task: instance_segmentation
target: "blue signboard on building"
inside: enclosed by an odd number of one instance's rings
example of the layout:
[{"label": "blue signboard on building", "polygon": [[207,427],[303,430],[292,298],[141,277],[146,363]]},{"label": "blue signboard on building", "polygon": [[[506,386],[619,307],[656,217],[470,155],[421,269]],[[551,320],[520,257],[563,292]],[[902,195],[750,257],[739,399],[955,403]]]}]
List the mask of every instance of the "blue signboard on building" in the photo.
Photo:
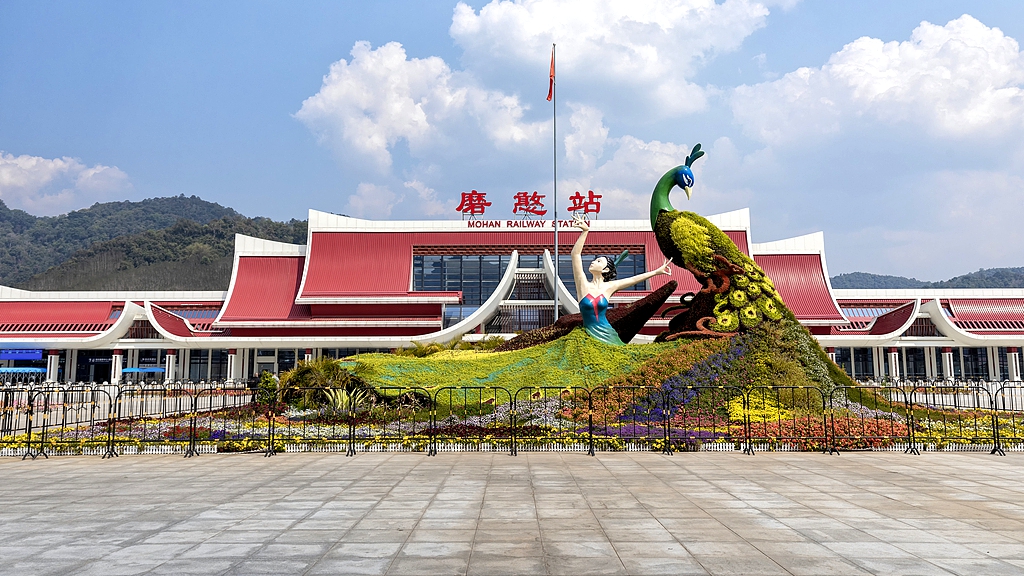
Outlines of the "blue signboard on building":
[{"label": "blue signboard on building", "polygon": [[39,349],[2,349],[0,352],[0,360],[39,360],[43,359],[43,350]]}]

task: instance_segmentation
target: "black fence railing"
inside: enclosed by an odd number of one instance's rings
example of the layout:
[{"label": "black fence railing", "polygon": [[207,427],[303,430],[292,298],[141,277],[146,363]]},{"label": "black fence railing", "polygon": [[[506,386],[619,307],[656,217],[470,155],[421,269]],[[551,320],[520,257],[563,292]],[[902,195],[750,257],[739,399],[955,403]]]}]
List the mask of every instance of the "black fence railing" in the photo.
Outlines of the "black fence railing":
[{"label": "black fence railing", "polygon": [[423,388],[380,387],[370,390],[335,388],[292,388],[280,393],[217,383],[177,383],[165,385],[88,385],[0,387],[0,454],[35,458],[61,454],[92,454],[107,457],[145,453],[174,453],[188,456],[216,452],[337,451],[352,455],[362,451],[422,451],[432,456],[443,451],[576,451],[644,450],[666,452],[708,450],[755,452],[769,450],[817,451],[836,454],[843,450],[896,450],[917,454],[924,450],[985,451],[995,454],[1024,449],[1024,383],[863,384],[824,391],[816,387],[780,386],[733,387],[725,386],[524,387],[514,390],[490,386]]}]

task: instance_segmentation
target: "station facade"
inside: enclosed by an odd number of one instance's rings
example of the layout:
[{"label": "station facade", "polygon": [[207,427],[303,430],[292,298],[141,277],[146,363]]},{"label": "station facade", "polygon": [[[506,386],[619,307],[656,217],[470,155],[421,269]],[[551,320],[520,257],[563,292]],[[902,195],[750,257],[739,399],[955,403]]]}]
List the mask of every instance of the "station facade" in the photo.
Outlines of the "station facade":
[{"label": "station facade", "polygon": [[[568,253],[579,232],[561,221],[556,275],[552,220],[475,218],[458,221],[371,221],[311,210],[306,244],[288,244],[237,235],[232,274],[228,291],[34,292],[0,286],[0,369],[41,368],[50,381],[122,381],[147,370],[169,380],[245,380],[265,370],[277,373],[294,367],[297,361],[321,356],[342,357],[358,352],[386,350],[422,343],[504,336],[546,325],[554,320],[556,293],[561,314],[578,313]],[[1024,345],[1024,290],[836,290],[830,286],[822,232],[767,243],[753,243],[747,209],[708,217],[764,269],[793,313],[853,378],[1021,380],[1020,346]],[[620,278],[659,266],[664,260],[647,220],[593,220],[584,259],[630,252],[619,268]],[[674,266],[672,276],[658,276],[612,297],[613,306],[640,299],[671,279],[680,283],[668,306],[701,287],[688,271]],[[656,315],[633,341],[650,341],[667,326],[668,320]]]}]

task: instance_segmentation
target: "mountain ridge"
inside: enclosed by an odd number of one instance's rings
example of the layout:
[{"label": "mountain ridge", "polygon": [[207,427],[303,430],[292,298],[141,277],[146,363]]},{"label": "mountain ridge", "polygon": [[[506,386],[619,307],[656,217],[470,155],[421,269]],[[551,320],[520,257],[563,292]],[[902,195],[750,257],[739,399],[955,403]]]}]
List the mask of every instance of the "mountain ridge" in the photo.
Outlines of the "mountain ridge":
[{"label": "mountain ridge", "polygon": [[97,203],[87,208],[52,217],[37,217],[22,210],[11,209],[0,199],[0,284],[11,286],[22,283],[43,272],[68,260],[72,255],[97,243],[111,240],[117,237],[170,227],[180,220],[188,220],[202,224],[225,217],[243,217],[233,209],[193,196],[180,196],[152,198],[136,202],[130,201]]},{"label": "mountain ridge", "polygon": [[830,278],[833,289],[944,289],[999,288],[1024,288],[1024,267],[1006,267],[1002,268],[983,269],[954,277],[948,280],[933,282],[929,282],[906,277],[856,272],[837,275]]}]

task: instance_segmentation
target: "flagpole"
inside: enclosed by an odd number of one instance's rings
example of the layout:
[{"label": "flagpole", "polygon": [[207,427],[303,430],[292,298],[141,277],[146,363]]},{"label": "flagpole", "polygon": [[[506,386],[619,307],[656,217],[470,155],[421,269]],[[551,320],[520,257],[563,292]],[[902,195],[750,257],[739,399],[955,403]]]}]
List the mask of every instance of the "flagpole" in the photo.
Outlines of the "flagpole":
[{"label": "flagpole", "polygon": [[550,75],[552,99],[553,131],[553,196],[554,218],[554,265],[555,275],[553,288],[554,296],[554,320],[557,321],[559,317],[559,253],[558,230],[557,199],[557,136],[556,93],[555,70],[555,45],[553,42],[552,47],[551,68]]}]

